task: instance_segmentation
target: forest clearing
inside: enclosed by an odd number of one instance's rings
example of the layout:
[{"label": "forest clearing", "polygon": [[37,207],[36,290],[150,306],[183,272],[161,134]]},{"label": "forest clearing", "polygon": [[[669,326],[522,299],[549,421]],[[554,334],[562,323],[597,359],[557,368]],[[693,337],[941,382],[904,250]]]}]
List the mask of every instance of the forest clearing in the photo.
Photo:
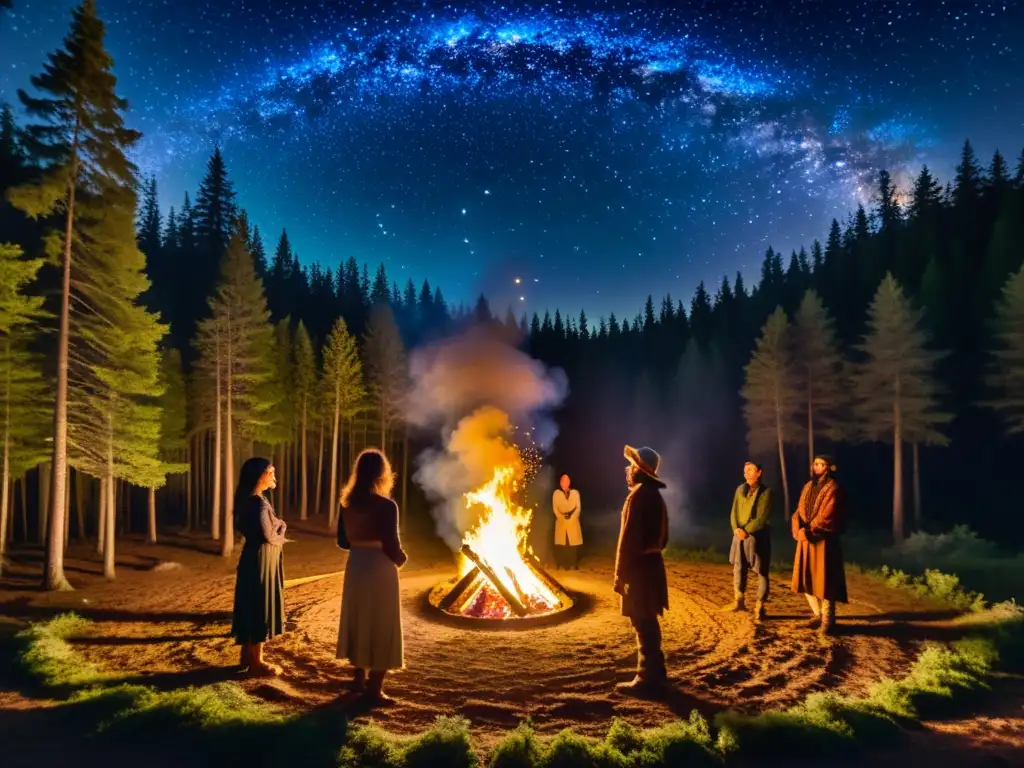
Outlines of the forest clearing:
[{"label": "forest clearing", "polygon": [[[816,690],[863,696],[882,677],[903,677],[926,641],[953,642],[970,631],[949,608],[888,587],[868,575],[850,574],[851,603],[841,608],[837,636],[825,639],[806,629],[806,604],[789,590],[787,579],[774,574],[771,618],[756,629],[747,613],[719,615],[715,608],[730,596],[731,582],[726,565],[678,562],[669,565],[670,609],[664,620],[664,645],[674,684],[673,694],[660,702],[617,696],[613,684],[631,674],[636,654],[634,639],[610,588],[611,560],[598,554],[588,559],[582,570],[558,577],[570,590],[593,597],[584,614],[556,627],[512,632],[463,629],[439,624],[424,609],[424,594],[455,570],[443,547],[409,544],[413,558],[402,579],[407,668],[394,676],[391,688],[399,703],[373,713],[374,722],[393,734],[410,735],[427,729],[439,714],[462,715],[470,721],[475,742],[485,749],[528,716],[539,734],[552,735],[566,728],[600,738],[616,716],[642,728],[687,718],[693,708],[709,717],[727,708],[747,713],[794,705]],[[167,536],[156,546],[127,538],[119,554],[119,579],[108,582],[94,554],[71,547],[66,568],[77,584],[74,593],[46,593],[38,590],[38,564],[32,551],[13,552],[6,586],[0,593],[0,613],[19,624],[73,611],[92,622],[86,635],[72,639],[72,647],[88,661],[117,672],[118,679],[168,690],[233,680],[254,698],[300,712],[336,705],[351,671],[334,659],[344,555],[320,529],[299,529],[285,556],[288,582],[325,574],[335,575],[286,588],[290,632],[268,645],[267,657],[285,670],[280,679],[245,679],[237,669],[237,649],[229,635],[234,577],[232,563],[215,556],[215,543],[195,537]],[[972,759],[997,758],[1019,748],[1021,686],[1007,681],[1012,691],[975,718],[927,725],[943,739],[927,741],[929,749],[972,749]],[[42,703],[8,690],[0,706],[9,713],[32,711]]]}]

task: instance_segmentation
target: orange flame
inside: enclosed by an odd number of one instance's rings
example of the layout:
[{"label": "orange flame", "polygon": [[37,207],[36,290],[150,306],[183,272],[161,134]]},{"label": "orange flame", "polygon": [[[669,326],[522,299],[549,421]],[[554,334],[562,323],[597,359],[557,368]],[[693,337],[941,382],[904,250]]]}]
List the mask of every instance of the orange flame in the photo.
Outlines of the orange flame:
[{"label": "orange flame", "polygon": [[[558,607],[559,599],[525,562],[522,553],[531,551],[527,541],[533,512],[514,503],[513,498],[518,490],[517,468],[513,465],[496,468],[492,479],[476,490],[465,494],[468,508],[478,505],[484,509],[477,523],[462,539],[492,571],[510,592],[524,596],[530,607],[541,611]],[[466,559],[462,559],[462,576],[471,569],[473,565]]]}]

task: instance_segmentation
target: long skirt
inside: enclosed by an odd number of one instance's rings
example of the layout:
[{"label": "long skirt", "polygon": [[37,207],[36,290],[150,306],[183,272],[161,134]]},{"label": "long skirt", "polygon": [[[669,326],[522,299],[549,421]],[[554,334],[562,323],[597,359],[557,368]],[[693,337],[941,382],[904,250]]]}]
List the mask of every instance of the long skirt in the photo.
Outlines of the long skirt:
[{"label": "long skirt", "polygon": [[337,658],[346,659],[355,667],[373,671],[384,671],[404,668],[404,649],[398,568],[379,548],[353,547],[348,557],[343,584]]},{"label": "long skirt", "polygon": [[237,644],[247,644],[262,643],[283,633],[285,624],[284,609],[284,581],[282,547],[264,543],[258,546],[247,546],[243,548],[237,568],[232,628],[232,634]]}]

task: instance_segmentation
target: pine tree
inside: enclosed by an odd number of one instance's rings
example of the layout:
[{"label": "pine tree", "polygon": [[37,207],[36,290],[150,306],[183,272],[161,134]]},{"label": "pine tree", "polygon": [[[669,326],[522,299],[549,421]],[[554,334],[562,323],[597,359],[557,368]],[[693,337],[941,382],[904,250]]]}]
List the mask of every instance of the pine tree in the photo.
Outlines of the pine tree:
[{"label": "pine tree", "polygon": [[271,413],[272,425],[270,431],[264,433],[264,439],[280,448],[280,453],[277,463],[277,475],[276,504],[279,514],[283,517],[290,513],[291,489],[294,479],[291,474],[290,448],[293,442],[298,413],[294,393],[294,348],[291,329],[291,318],[286,316],[278,321],[274,327],[274,369],[273,380],[278,386],[283,396]]},{"label": "pine tree", "polygon": [[753,455],[766,455],[773,450],[777,450],[787,520],[791,511],[790,497],[785,456],[785,443],[790,440],[789,430],[799,412],[800,403],[794,383],[794,371],[791,347],[791,333],[787,316],[780,306],[769,317],[763,328],[750,361],[745,369],[746,379],[741,394],[745,402],[744,411],[748,429],[748,445]]},{"label": "pine tree", "polygon": [[44,377],[41,357],[31,351],[34,325],[45,319],[42,297],[27,295],[26,290],[35,280],[43,259],[22,259],[21,249],[15,246],[0,243],[0,449],[2,453],[2,474],[0,488],[0,575],[3,568],[9,516],[12,506],[9,491],[12,481],[46,460],[45,428],[49,411],[49,393]]},{"label": "pine tree", "polygon": [[994,396],[987,404],[1003,417],[1008,433],[1013,435],[1024,433],[1024,268],[1020,268],[1005,284],[997,310],[994,327],[997,346],[993,353],[994,363],[987,382]]},{"label": "pine tree", "polygon": [[805,293],[795,316],[792,329],[794,382],[800,393],[800,407],[805,420],[809,468],[815,456],[815,435],[819,432],[832,441],[840,441],[844,435],[843,412],[848,402],[844,360],[840,351],[834,324],[817,293],[812,289]]},{"label": "pine tree", "polygon": [[370,398],[376,409],[380,425],[381,447],[387,451],[392,426],[401,418],[407,384],[407,373],[404,347],[392,312],[389,307],[376,306],[371,314],[365,340],[364,352]]},{"label": "pine tree", "polygon": [[207,163],[205,176],[200,185],[194,209],[197,244],[203,258],[216,269],[236,230],[236,220],[238,213],[233,185],[228,176],[225,162],[219,147],[216,147]]},{"label": "pine tree", "polygon": [[[69,460],[76,469],[98,478],[106,491],[106,504],[100,515],[104,529],[103,542],[104,574],[109,580],[115,578],[115,553],[116,481],[145,488],[162,486],[164,477],[159,455],[161,412],[159,400],[163,393],[159,344],[169,329],[139,303],[140,297],[150,286],[145,274],[145,258],[132,237],[135,200],[130,198],[120,209],[108,204],[104,221],[111,231],[79,255],[74,286],[77,310],[71,318],[71,336],[74,341],[69,383]],[[51,519],[51,532],[57,523]]]},{"label": "pine tree", "polygon": [[915,182],[910,196],[909,215],[911,220],[922,219],[937,211],[942,205],[942,190],[940,185],[931,174],[927,166],[923,166]]},{"label": "pine tree", "polygon": [[822,246],[818,240],[813,241],[811,253],[811,271],[814,276],[819,276],[824,262],[824,258]]},{"label": "pine tree", "polygon": [[293,309],[290,290],[291,284],[291,273],[294,257],[286,231],[282,230],[269,271],[266,289],[272,318],[277,319],[290,315]]},{"label": "pine tree", "polygon": [[953,188],[953,202],[956,208],[962,211],[970,211],[980,196],[983,183],[981,168],[977,161],[974,151],[969,140],[965,140],[961,153],[961,159],[957,166]]},{"label": "pine tree", "polygon": [[702,347],[706,347],[710,342],[713,332],[713,312],[709,296],[702,280],[698,285],[692,300],[689,321],[693,336]]},{"label": "pine tree", "polygon": [[253,229],[248,246],[254,262],[254,270],[258,278],[266,284],[268,266],[265,248],[258,225],[255,225]]},{"label": "pine tree", "polygon": [[649,294],[645,303],[644,310],[644,317],[643,326],[645,331],[649,331],[653,329],[656,323],[656,318],[654,308],[653,297]]},{"label": "pine tree", "polygon": [[332,528],[336,522],[339,508],[338,484],[338,473],[341,445],[342,420],[349,421],[362,407],[366,396],[362,363],[360,359],[357,342],[350,332],[344,319],[338,317],[324,345],[322,388],[325,414],[331,419],[331,454],[329,494],[329,523]]},{"label": "pine tree", "polygon": [[165,484],[167,475],[183,474],[188,471],[189,465],[186,460],[188,447],[187,432],[187,392],[180,351],[172,347],[166,347],[161,356],[160,378],[163,392],[159,399],[160,419],[159,447],[158,452],[159,465],[151,477],[151,483],[147,486],[148,510],[147,540],[151,543],[157,543],[157,522],[156,491]]},{"label": "pine tree", "polygon": [[[224,503],[221,548],[223,557],[230,556],[234,547],[233,524],[234,438],[237,430],[250,439],[257,440],[273,434],[273,412],[281,398],[280,388],[274,380],[275,336],[261,283],[255,274],[252,258],[246,247],[246,233],[237,227],[221,262],[219,283],[209,302],[211,317],[201,322],[196,345],[201,354],[200,365],[209,384],[213,383],[218,412],[223,403],[223,428],[219,412],[215,429],[224,434],[223,457],[224,466],[223,491],[217,481],[219,470],[215,470],[214,513],[220,515],[218,496],[222,491]],[[216,468],[221,466],[220,445],[215,451]]]},{"label": "pine tree", "polygon": [[857,368],[854,380],[861,428],[866,439],[875,442],[891,442],[893,446],[893,532],[896,542],[901,541],[905,535],[902,456],[904,440],[931,442],[939,440],[938,427],[950,421],[951,417],[940,410],[939,391],[934,369],[942,354],[928,349],[929,336],[921,326],[922,311],[914,309],[891,274],[887,274],[880,285],[868,311],[867,334],[859,348],[865,359]]},{"label": "pine tree", "polygon": [[159,260],[161,247],[161,218],[158,203],[156,178],[152,176],[145,185],[144,195],[141,203],[137,225],[137,239],[139,248],[147,256],[147,264],[153,264]]},{"label": "pine tree", "polygon": [[300,456],[300,494],[299,503],[301,520],[306,520],[308,515],[308,468],[309,464],[308,449],[308,428],[315,416],[317,379],[316,356],[310,337],[304,324],[300,321],[295,331],[294,374],[294,390],[299,432]]},{"label": "pine tree", "polygon": [[128,235],[134,248],[135,170],[125,155],[141,135],[124,127],[122,113],[128,104],[116,95],[112,59],[104,48],[105,26],[96,14],[95,0],[85,0],[73,11],[71,27],[62,48],[49,55],[43,73],[30,81],[43,95],[37,99],[19,90],[19,96],[29,116],[39,121],[26,126],[23,143],[31,156],[42,166],[42,172],[26,185],[7,192],[12,204],[36,219],[60,211],[63,225],[46,240],[54,254],[62,257],[62,293],[57,344],[57,372],[49,520],[44,586],[48,589],[70,589],[63,570],[65,506],[65,485],[67,474],[70,320],[72,284],[72,256],[95,248],[104,252],[116,250],[116,241]]}]

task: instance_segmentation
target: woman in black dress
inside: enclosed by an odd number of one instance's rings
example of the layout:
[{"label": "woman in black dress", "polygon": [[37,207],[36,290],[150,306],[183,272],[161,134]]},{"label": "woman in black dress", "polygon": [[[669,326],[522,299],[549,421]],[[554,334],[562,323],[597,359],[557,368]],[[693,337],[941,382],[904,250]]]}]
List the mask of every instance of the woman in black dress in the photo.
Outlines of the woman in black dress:
[{"label": "woman in black dress", "polygon": [[285,539],[286,523],[277,517],[263,493],[276,487],[275,468],[268,459],[255,457],[247,460],[242,467],[234,499],[235,529],[244,537],[244,545],[238,562],[234,603],[232,634],[241,649],[241,667],[253,675],[272,676],[280,674],[280,668],[263,661],[263,643],[284,632],[284,582],[282,549]]}]

